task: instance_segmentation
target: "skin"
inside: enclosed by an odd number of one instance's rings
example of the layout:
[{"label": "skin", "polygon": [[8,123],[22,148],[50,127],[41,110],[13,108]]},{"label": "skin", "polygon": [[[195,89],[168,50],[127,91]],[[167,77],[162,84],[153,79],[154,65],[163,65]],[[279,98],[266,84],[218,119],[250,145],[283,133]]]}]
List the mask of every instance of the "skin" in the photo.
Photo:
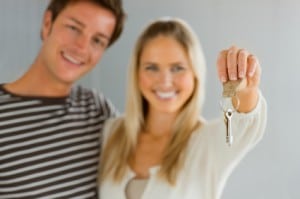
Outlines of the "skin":
[{"label": "skin", "polygon": [[174,121],[180,110],[193,93],[195,85],[194,76],[186,51],[177,41],[172,38],[164,36],[159,36],[147,42],[141,54],[138,74],[139,84],[139,88],[149,105],[149,111],[146,120],[146,125],[143,132],[139,134],[138,143],[133,159],[131,162],[131,167],[137,175],[137,178],[145,178],[149,177],[148,169],[161,163],[163,153],[167,145],[171,138],[171,128]]},{"label": "skin", "polygon": [[[142,132],[139,134],[137,147],[132,157],[129,162],[131,168],[135,173],[137,178],[149,178],[149,169],[154,167],[160,164],[165,150],[172,136],[171,129],[175,119],[182,107],[191,95],[194,89],[194,78],[187,54],[180,44],[171,38],[160,36],[148,42],[141,53],[140,62],[140,67],[138,72],[139,86],[141,92],[146,100],[149,104],[149,112],[146,118],[146,125]],[[218,72],[221,83],[239,78],[245,78],[246,82],[237,93],[240,101],[238,112],[248,112],[254,109],[258,99],[258,89],[261,71],[260,66],[256,57],[252,55],[247,51],[234,46],[219,53],[217,62]],[[176,99],[162,99],[154,92],[158,90],[163,91],[170,91],[175,90],[179,93]],[[178,72],[172,72],[172,67],[177,65],[186,67]]]},{"label": "skin", "polygon": [[176,116],[179,110],[191,95],[194,89],[194,75],[189,60],[184,48],[174,39],[164,36],[158,36],[157,38],[153,39],[145,46],[140,58],[139,77],[139,88],[149,105],[149,115],[154,114],[159,115],[163,114]]},{"label": "skin", "polygon": [[[235,46],[233,46],[228,49],[224,50],[220,52],[217,61],[217,66],[218,76],[221,82],[225,82],[231,80],[236,80],[239,78],[245,78],[245,83],[238,89],[237,96],[240,102],[237,111],[247,113],[254,109],[257,103],[258,99],[259,83],[260,83],[261,69],[258,59],[253,55],[244,49],[240,49]],[[236,98],[233,98],[233,104],[237,106]]]},{"label": "skin", "polygon": [[39,54],[30,68],[20,79],[12,83],[5,85],[6,89],[14,93],[27,96],[37,96],[58,97],[68,95],[74,82],[93,69],[101,58],[108,44],[114,29],[116,21],[115,16],[109,10],[87,1],[80,1],[69,5],[60,13],[54,22],[51,19],[53,14],[49,11],[45,12],[42,25],[42,36],[43,42]]}]

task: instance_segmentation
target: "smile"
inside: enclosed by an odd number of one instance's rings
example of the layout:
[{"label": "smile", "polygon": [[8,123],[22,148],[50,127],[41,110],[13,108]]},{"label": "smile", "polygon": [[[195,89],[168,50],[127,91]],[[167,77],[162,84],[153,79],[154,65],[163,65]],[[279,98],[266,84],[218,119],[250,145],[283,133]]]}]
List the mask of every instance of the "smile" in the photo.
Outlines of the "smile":
[{"label": "smile", "polygon": [[81,65],[85,62],[83,62],[77,58],[74,57],[64,52],[62,52],[62,55],[65,59],[73,64],[77,65]]},{"label": "smile", "polygon": [[156,91],[156,95],[160,98],[163,99],[171,99],[175,97],[176,96],[176,92],[174,91],[168,92],[164,92]]}]

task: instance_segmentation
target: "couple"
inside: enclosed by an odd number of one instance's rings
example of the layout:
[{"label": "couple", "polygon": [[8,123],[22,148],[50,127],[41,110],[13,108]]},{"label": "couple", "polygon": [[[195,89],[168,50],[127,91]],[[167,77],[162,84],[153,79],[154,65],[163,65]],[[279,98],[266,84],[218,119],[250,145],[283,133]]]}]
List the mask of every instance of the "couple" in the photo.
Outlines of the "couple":
[{"label": "couple", "polygon": [[239,161],[262,137],[266,121],[266,103],[259,90],[260,66],[256,57],[243,49],[232,47],[220,53],[217,61],[218,73],[221,82],[242,78],[246,78],[247,84],[237,92],[240,103],[232,121],[232,127],[235,134],[235,143],[229,149],[225,142],[225,125],[222,117],[214,121],[206,121],[200,117],[204,98],[205,61],[199,44],[195,35],[187,23],[177,18],[159,19],[148,25],[139,37],[132,55],[129,72],[125,115],[115,118],[117,114],[112,104],[103,95],[73,84],[97,64],[105,50],[118,39],[122,31],[124,22],[124,13],[121,0],[52,0],[44,15],[41,33],[43,42],[38,56],[27,72],[18,80],[0,85],[0,177],[0,198],[81,198],[122,199],[149,198],[192,199],[196,198],[211,199],[220,198],[226,180],[234,167]]}]

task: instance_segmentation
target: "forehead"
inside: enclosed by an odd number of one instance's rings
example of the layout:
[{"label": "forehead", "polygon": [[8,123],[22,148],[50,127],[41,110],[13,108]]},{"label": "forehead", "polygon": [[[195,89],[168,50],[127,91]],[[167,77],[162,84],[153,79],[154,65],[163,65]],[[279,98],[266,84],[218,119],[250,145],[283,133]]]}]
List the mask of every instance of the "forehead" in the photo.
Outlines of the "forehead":
[{"label": "forehead", "polygon": [[150,57],[155,58],[153,57],[160,58],[171,58],[175,59],[177,58],[184,59],[188,59],[188,54],[186,48],[177,40],[174,37],[170,36],[165,36],[161,35],[154,38],[148,40],[144,45],[141,52],[141,58],[148,58]]},{"label": "forehead", "polygon": [[[70,3],[62,10],[60,14],[62,15],[67,14],[72,14],[78,16],[86,15],[91,16],[98,17],[103,15],[105,16],[107,15],[113,18],[115,18],[114,14],[111,11],[97,3],[89,1],[77,1]],[[93,19],[91,18],[90,18],[91,20]]]},{"label": "forehead", "polygon": [[109,10],[105,8],[100,5],[90,1],[76,1],[76,2],[68,4],[61,12],[58,16],[57,19],[58,21],[60,17],[60,19],[71,18],[75,19],[87,26],[103,29],[104,28],[114,28],[116,22],[116,18],[114,14]]}]

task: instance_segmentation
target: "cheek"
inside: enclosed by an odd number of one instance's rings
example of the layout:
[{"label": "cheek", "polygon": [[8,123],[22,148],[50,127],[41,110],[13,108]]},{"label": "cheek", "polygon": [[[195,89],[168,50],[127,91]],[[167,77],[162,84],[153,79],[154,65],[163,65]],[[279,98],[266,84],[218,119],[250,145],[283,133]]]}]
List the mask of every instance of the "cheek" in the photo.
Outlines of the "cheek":
[{"label": "cheek", "polygon": [[143,95],[148,92],[150,91],[148,90],[150,90],[153,83],[153,81],[148,76],[143,74],[139,74],[138,79],[138,87]]},{"label": "cheek", "polygon": [[147,87],[148,83],[148,81],[146,77],[141,74],[139,74],[138,79],[138,85],[139,89],[143,92],[143,89]]},{"label": "cheek", "polygon": [[93,65],[96,65],[100,60],[102,57],[104,50],[100,50],[96,51],[94,50],[90,50],[92,51],[91,54],[91,58],[90,56],[91,60],[91,64]]},{"label": "cheek", "polygon": [[189,92],[192,92],[194,89],[195,85],[195,81],[193,76],[187,75],[189,76],[184,76],[179,79],[178,81],[180,84],[182,88],[183,89]]}]

